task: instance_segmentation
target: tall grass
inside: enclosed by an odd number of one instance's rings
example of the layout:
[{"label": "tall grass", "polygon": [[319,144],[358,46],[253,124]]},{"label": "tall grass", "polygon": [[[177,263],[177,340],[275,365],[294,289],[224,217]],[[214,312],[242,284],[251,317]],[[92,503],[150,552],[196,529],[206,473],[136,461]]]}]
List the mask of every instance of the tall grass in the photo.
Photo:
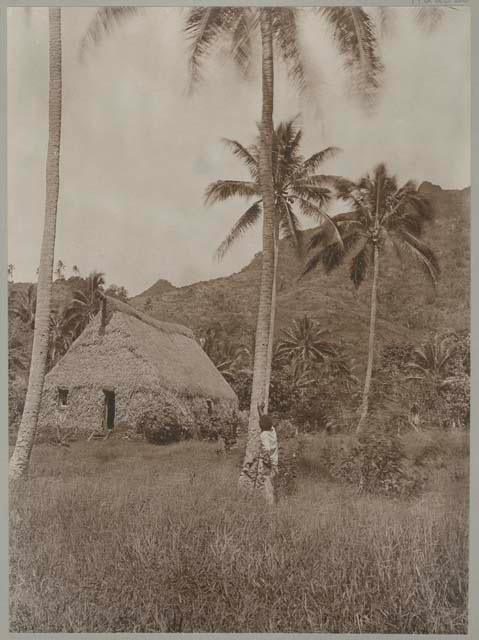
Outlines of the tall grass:
[{"label": "tall grass", "polygon": [[39,445],[34,452],[33,474],[20,495],[11,495],[11,631],[24,632],[145,632],[149,631],[222,632],[358,632],[465,633],[467,628],[467,493],[465,485],[451,478],[440,492],[430,492],[412,503],[356,495],[351,488],[327,482],[310,472],[300,479],[299,493],[268,509],[261,501],[245,502],[236,492],[238,457],[217,458],[211,445],[196,442],[160,447],[140,443],[77,443],[69,451]]}]

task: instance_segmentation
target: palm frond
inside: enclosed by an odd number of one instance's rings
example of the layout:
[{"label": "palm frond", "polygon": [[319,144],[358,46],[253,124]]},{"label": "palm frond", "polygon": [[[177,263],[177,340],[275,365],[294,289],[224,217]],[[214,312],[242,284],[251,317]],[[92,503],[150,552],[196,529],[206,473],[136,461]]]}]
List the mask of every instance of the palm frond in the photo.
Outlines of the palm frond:
[{"label": "palm frond", "polygon": [[288,237],[294,245],[298,255],[301,255],[303,249],[302,236],[300,232],[301,228],[300,222],[287,201],[282,201],[282,214],[280,217],[280,223],[283,233],[283,237]]},{"label": "palm frond", "polygon": [[431,203],[429,199],[416,191],[408,191],[407,194],[407,204],[419,215],[420,215],[423,220],[428,221],[433,220],[434,216],[434,210]]},{"label": "palm frond", "polygon": [[81,60],[92,45],[97,45],[119,25],[140,13],[144,9],[141,7],[102,7],[96,10],[95,14],[90,22],[86,31],[80,42],[79,54]]},{"label": "palm frond", "polygon": [[362,283],[366,277],[371,258],[371,246],[367,241],[359,252],[352,259],[350,267],[350,277],[355,287],[358,288]]},{"label": "palm frond", "polygon": [[224,7],[193,7],[188,14],[184,31],[190,43],[188,58],[190,83],[190,93],[201,78],[201,69],[205,58],[220,38],[225,35],[230,35],[242,14],[242,8]]},{"label": "palm frond", "polygon": [[[326,206],[332,199],[332,191],[322,183],[321,176],[311,176],[307,178],[297,178],[292,181],[289,189],[292,195],[309,201],[320,207]],[[309,208],[308,211],[304,211],[304,215],[311,215]]]},{"label": "palm frond", "polygon": [[234,155],[244,162],[248,169],[253,180],[256,181],[258,173],[258,157],[253,154],[251,149],[247,149],[237,141],[225,138],[224,137],[223,141],[226,146],[231,150]]},{"label": "palm frond", "polygon": [[387,228],[392,228],[406,226],[411,233],[421,234],[425,222],[433,221],[434,215],[434,210],[428,198],[410,188],[406,188],[407,185],[396,193],[390,206],[385,207],[384,212],[381,218],[381,223]]},{"label": "palm frond", "polygon": [[338,244],[341,246],[343,240],[341,233],[333,218],[306,198],[295,196],[294,199],[298,202],[301,212],[306,216],[313,217],[317,220],[321,220],[328,225],[329,225],[336,235]]},{"label": "palm frond", "polygon": [[306,315],[300,320],[295,320],[289,328],[282,330],[282,337],[277,347],[276,352],[277,357],[280,362],[287,362],[291,364],[301,363],[301,368],[304,372],[304,367],[309,368],[317,362],[323,361],[328,357],[336,354],[336,347],[323,339],[329,332],[320,328],[320,324]]},{"label": "palm frond", "polygon": [[438,388],[444,387],[451,379],[451,362],[456,355],[456,345],[451,343],[449,335],[443,336],[437,334],[432,336],[422,345],[414,349],[411,360],[406,365],[409,375],[407,379],[411,379],[420,380],[429,384],[433,384]]},{"label": "palm frond", "polygon": [[357,94],[364,99],[366,106],[371,106],[382,81],[383,66],[378,51],[378,44],[373,20],[362,7],[320,7],[320,11],[332,28],[335,41],[342,56],[346,67],[351,73],[353,81],[353,86]]},{"label": "palm frond", "polygon": [[326,273],[330,273],[334,269],[341,265],[344,258],[347,254],[355,245],[359,240],[360,236],[356,233],[351,234],[342,238],[342,243],[336,242],[329,244],[315,253],[307,262],[302,274],[305,275],[313,270],[321,263],[325,269]]},{"label": "palm frond", "polygon": [[346,200],[350,200],[357,190],[358,186],[354,181],[338,176],[327,176],[334,186],[338,199]]},{"label": "palm frond", "polygon": [[404,229],[395,231],[395,233],[390,235],[394,242],[399,241],[399,247],[408,252],[415,258],[426,274],[430,279],[433,285],[436,286],[440,272],[438,260],[434,252],[426,244]]},{"label": "palm frond", "polygon": [[245,7],[239,13],[231,35],[231,56],[241,71],[244,77],[248,77],[251,68],[252,48],[251,36],[258,24],[258,15],[256,9],[249,7]]},{"label": "palm frond", "polygon": [[304,161],[303,166],[303,172],[308,175],[315,173],[324,162],[337,156],[342,150],[339,148],[334,146],[330,146],[323,150],[313,154],[309,158]]},{"label": "palm frond", "polygon": [[290,7],[277,7],[265,9],[272,12],[272,20],[273,38],[275,43],[292,79],[300,91],[304,91],[306,84],[305,75],[301,52],[299,45],[298,28],[297,22],[298,16],[298,9]]},{"label": "palm frond", "polygon": [[222,259],[227,252],[238,238],[246,232],[246,231],[257,223],[262,213],[261,200],[258,200],[250,206],[235,224],[228,235],[218,248],[215,254],[218,260]]},{"label": "palm frond", "polygon": [[[359,234],[362,230],[363,226],[357,216],[355,211],[335,215],[332,218],[339,229],[342,237],[349,235],[351,231]],[[320,245],[325,245],[334,242],[334,235],[329,226],[322,224],[312,235],[308,244],[308,250],[312,250]]]},{"label": "palm frond", "polygon": [[233,180],[219,180],[209,185],[206,190],[205,195],[205,204],[210,205],[221,202],[233,197],[243,197],[248,198],[259,195],[258,185],[252,182]]},{"label": "palm frond", "polygon": [[301,157],[299,152],[299,148],[302,136],[302,131],[300,127],[296,126],[296,118],[291,119],[280,123],[274,131],[273,141],[272,158],[274,183],[278,189],[287,182],[290,176],[294,174],[301,164]]}]

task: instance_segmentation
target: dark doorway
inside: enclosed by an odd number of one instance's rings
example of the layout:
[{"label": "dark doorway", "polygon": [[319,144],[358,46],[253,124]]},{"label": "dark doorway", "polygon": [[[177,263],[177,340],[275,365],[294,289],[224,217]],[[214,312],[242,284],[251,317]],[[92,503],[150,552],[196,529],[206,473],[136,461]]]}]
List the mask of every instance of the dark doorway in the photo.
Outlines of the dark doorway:
[{"label": "dark doorway", "polygon": [[115,392],[111,391],[104,390],[105,399],[104,404],[104,427],[108,430],[112,430],[114,426],[115,412]]}]

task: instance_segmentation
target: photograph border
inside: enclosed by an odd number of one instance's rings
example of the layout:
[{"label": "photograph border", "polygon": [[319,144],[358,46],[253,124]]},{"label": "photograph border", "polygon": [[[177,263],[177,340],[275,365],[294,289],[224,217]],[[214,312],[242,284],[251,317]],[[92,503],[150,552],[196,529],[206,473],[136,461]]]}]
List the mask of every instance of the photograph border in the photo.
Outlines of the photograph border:
[{"label": "photograph border", "polygon": [[392,638],[399,640],[410,638],[479,638],[479,511],[473,508],[479,501],[479,434],[476,426],[479,416],[478,348],[476,341],[475,327],[479,317],[479,304],[477,286],[474,276],[478,267],[475,248],[479,245],[479,224],[473,217],[479,190],[479,175],[473,169],[478,166],[479,148],[477,124],[472,114],[479,113],[479,80],[477,76],[477,63],[479,56],[479,37],[473,38],[474,33],[479,34],[479,3],[435,0],[412,0],[408,2],[370,0],[363,3],[345,0],[341,2],[324,0],[316,2],[253,1],[249,2],[206,0],[199,2],[165,2],[110,0],[77,2],[73,0],[38,2],[31,1],[11,2],[0,0],[0,55],[1,59],[0,80],[0,112],[1,116],[0,133],[1,165],[0,178],[1,210],[0,221],[0,253],[3,257],[0,268],[0,355],[4,364],[0,369],[0,400],[1,448],[4,462],[0,493],[1,516],[0,533],[0,565],[2,572],[0,580],[0,637],[23,638],[69,638],[74,634],[62,633],[10,633],[8,629],[8,477],[8,400],[7,385],[8,339],[7,316],[8,296],[7,273],[8,256],[7,249],[7,8],[60,6],[65,7],[122,6],[159,7],[215,6],[228,5],[286,6],[347,5],[406,7],[453,6],[468,7],[471,14],[471,192],[471,358],[472,362],[471,383],[470,473],[469,566],[469,631],[467,635],[430,634],[426,635],[400,634],[256,633],[245,634],[207,633],[74,633],[77,638],[102,638],[115,639],[119,637],[170,638],[189,636],[203,638],[265,637],[292,639],[316,637],[321,640],[344,638]]}]

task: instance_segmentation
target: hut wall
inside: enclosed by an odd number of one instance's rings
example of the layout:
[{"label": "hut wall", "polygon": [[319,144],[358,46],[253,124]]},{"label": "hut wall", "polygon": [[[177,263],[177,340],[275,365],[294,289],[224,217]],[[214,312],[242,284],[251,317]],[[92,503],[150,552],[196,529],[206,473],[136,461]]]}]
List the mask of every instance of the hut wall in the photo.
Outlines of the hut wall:
[{"label": "hut wall", "polygon": [[[221,425],[223,419],[229,421],[232,417],[237,404],[226,400],[212,399],[212,415],[209,414],[207,398],[192,398],[177,396],[159,387],[148,388],[123,385],[115,385],[107,388],[115,392],[115,426],[121,425],[136,428],[140,416],[149,409],[164,403],[176,406],[177,411],[185,416],[185,423],[197,422],[203,425]],[[42,400],[38,432],[39,437],[56,433],[57,426],[62,430],[71,429],[80,435],[90,434],[92,430],[102,428],[105,397],[103,391],[103,387],[87,386],[68,388],[67,384],[62,387],[68,389],[67,406],[60,406],[58,387],[50,385],[45,388]]]},{"label": "hut wall", "polygon": [[101,388],[87,387],[78,387],[70,388],[64,385],[68,392],[67,404],[64,408],[59,405],[59,392],[57,387],[49,386],[44,389],[39,420],[38,431],[39,438],[45,434],[55,433],[57,428],[64,429],[71,429],[78,432],[90,432],[94,429],[101,428],[104,408],[104,395]]},{"label": "hut wall", "polygon": [[[105,398],[103,387],[91,386],[74,387],[68,389],[67,406],[59,406],[59,387],[49,386],[44,389],[39,422],[39,431],[48,434],[56,432],[57,426],[61,429],[71,429],[80,434],[89,433],[95,429],[101,429],[103,420]],[[114,385],[107,388],[115,393],[115,426],[121,425],[136,428],[138,420],[143,413],[152,407],[167,403],[175,406],[178,412],[185,415],[185,422],[190,421],[193,416],[191,405],[189,400],[174,395],[159,387],[148,388],[123,385]],[[69,388],[65,385],[61,388]]]}]

